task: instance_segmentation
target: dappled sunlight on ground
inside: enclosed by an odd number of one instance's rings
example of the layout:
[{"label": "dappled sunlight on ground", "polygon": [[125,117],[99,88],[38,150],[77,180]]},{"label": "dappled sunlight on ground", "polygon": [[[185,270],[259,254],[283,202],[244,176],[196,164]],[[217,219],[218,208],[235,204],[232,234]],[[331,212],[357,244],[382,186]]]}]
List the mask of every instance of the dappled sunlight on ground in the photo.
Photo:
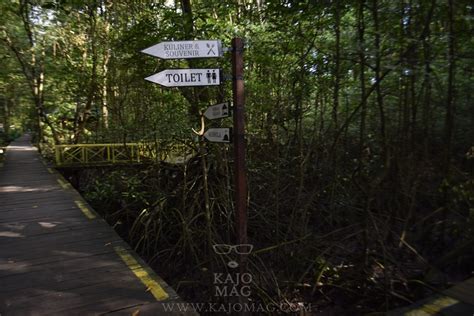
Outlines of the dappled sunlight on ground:
[{"label": "dappled sunlight on ground", "polygon": [[10,185],[8,186],[0,186],[0,192],[5,192],[9,193],[10,192],[14,193],[29,192],[47,192],[58,188],[52,185],[42,186],[31,187],[33,186],[16,186]]},{"label": "dappled sunlight on ground", "polygon": [[31,146],[18,146],[10,145],[8,148],[9,151],[13,150],[22,151],[36,151],[37,149]]},{"label": "dappled sunlight on ground", "polygon": [[38,222],[39,225],[44,228],[53,228],[59,224],[61,224],[61,222]]},{"label": "dappled sunlight on ground", "polygon": [[22,234],[16,232],[6,231],[0,231],[0,237],[4,237],[17,238],[23,238],[26,237]]}]

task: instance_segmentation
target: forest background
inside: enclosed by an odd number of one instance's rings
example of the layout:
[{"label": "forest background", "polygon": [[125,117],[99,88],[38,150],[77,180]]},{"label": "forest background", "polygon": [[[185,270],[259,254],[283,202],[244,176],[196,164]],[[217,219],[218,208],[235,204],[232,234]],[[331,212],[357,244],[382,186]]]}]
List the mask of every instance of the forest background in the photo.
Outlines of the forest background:
[{"label": "forest background", "polygon": [[[195,301],[212,298],[212,271],[223,262],[212,251],[212,244],[232,241],[234,226],[231,146],[197,141],[190,129],[200,127],[199,112],[209,105],[231,99],[231,83],[209,88],[163,88],[145,81],[145,77],[167,68],[218,67],[230,74],[230,56],[211,60],[161,60],[141,54],[141,50],[164,40],[219,39],[228,47],[233,36],[245,38],[246,135],[249,188],[249,239],[256,248],[249,259],[249,269],[256,277],[252,291],[254,299],[266,302],[306,302],[320,310],[334,309],[352,313],[382,311],[405,305],[428,294],[433,287],[443,287],[469,276],[473,272],[474,252],[474,114],[472,92],[474,53],[473,29],[474,9],[470,0],[343,0],[297,1],[241,0],[122,1],[100,0],[4,0],[0,2],[0,130],[4,143],[25,131],[31,131],[43,155],[53,157],[54,144],[93,143],[154,142],[162,146],[185,144],[196,149],[195,156],[184,164],[157,163],[146,166],[80,170],[72,175],[78,188],[90,202],[187,300]],[[212,125],[231,126],[231,120]]]}]

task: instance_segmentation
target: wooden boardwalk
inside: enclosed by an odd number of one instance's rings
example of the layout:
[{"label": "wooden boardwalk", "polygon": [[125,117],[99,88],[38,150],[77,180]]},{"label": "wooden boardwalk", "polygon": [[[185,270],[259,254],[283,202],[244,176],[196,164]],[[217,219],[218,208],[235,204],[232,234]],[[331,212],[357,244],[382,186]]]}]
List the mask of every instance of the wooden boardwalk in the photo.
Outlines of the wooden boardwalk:
[{"label": "wooden boardwalk", "polygon": [[399,316],[403,315],[410,316],[427,316],[431,315],[462,316],[470,316],[474,315],[474,278],[470,278],[456,285],[435,295],[429,297],[419,301],[409,306],[387,313],[388,316]]},{"label": "wooden boardwalk", "polygon": [[5,163],[0,169],[0,315],[80,315],[103,314],[143,315],[182,314],[177,312],[165,312],[167,305],[180,302],[175,292],[160,279],[100,217],[95,213],[72,187],[54,171],[43,164],[35,148],[30,145],[28,136],[24,136],[8,147]]}]

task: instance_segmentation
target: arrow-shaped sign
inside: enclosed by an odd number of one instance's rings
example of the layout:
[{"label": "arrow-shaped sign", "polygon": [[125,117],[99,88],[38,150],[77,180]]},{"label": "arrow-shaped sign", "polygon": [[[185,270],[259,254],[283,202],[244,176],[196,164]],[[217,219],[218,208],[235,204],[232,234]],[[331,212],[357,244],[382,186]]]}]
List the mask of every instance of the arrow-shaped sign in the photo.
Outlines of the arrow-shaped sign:
[{"label": "arrow-shaped sign", "polygon": [[220,76],[220,69],[167,69],[144,79],[167,87],[203,86],[218,85],[221,83]]},{"label": "arrow-shaped sign", "polygon": [[161,42],[155,45],[140,51],[152,56],[164,59],[182,59],[222,57],[222,45],[220,40],[197,40],[195,41],[171,41]]},{"label": "arrow-shaped sign", "polygon": [[209,107],[207,109],[204,113],[204,116],[208,119],[218,119],[227,117],[231,116],[230,102],[226,102],[224,103],[217,104]]},{"label": "arrow-shaped sign", "polygon": [[213,142],[230,143],[231,141],[231,128],[211,128],[205,132],[204,136],[208,141]]}]

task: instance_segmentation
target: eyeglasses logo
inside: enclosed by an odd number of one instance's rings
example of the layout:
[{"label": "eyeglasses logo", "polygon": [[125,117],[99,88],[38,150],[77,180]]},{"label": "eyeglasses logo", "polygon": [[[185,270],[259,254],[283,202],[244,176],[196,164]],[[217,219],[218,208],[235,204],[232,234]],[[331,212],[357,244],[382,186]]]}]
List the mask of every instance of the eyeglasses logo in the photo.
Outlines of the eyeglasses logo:
[{"label": "eyeglasses logo", "polygon": [[[216,254],[223,255],[227,255],[231,253],[231,252],[235,252],[236,254],[245,255],[249,254],[251,253],[253,249],[253,245],[251,244],[239,244],[235,245],[225,244],[215,244],[214,246],[213,244],[213,249]],[[231,268],[236,268],[240,265],[234,260],[230,260],[227,265]]]}]

